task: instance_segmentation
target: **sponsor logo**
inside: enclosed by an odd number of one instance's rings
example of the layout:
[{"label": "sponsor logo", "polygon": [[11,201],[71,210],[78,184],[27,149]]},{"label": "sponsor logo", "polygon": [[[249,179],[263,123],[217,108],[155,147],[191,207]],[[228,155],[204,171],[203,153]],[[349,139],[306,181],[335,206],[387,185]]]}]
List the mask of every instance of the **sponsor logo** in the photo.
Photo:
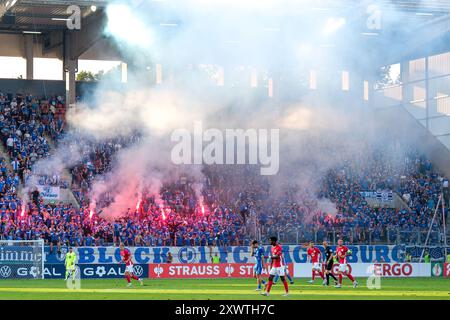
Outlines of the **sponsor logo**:
[{"label": "sponsor logo", "polygon": [[228,277],[231,277],[232,273],[233,275],[234,270],[233,266],[229,265],[225,268],[225,271],[228,275]]},{"label": "sponsor logo", "polygon": [[[254,264],[240,264],[232,263],[214,264],[207,263],[203,264],[169,264],[162,266],[158,264],[149,264],[149,277],[154,278],[233,278],[249,278],[253,277],[253,270]],[[288,263],[288,269],[291,275],[293,273],[293,265]],[[268,274],[268,270],[264,268],[262,274]]]},{"label": "sponsor logo", "polygon": [[30,269],[30,275],[32,275],[35,279],[38,276],[39,272],[38,273],[38,268],[34,266],[33,265]]},{"label": "sponsor logo", "polygon": [[12,272],[11,268],[8,266],[2,266],[0,269],[0,275],[4,278],[9,278],[11,276]]},{"label": "sponsor logo", "polygon": [[133,269],[135,271],[133,271],[136,276],[141,277],[143,275],[144,271],[142,267],[138,265],[135,265]]},{"label": "sponsor logo", "polygon": [[158,264],[159,265],[155,266],[153,270],[158,278],[160,277],[160,276],[164,271],[163,267],[162,267]]},{"label": "sponsor logo", "polygon": [[[357,277],[367,277],[368,269],[374,276],[385,277],[429,277],[432,275],[431,270],[431,264],[419,263],[357,263],[353,264],[347,264],[347,272],[348,272]],[[311,266],[307,264],[295,264],[295,277],[308,277],[311,273]],[[332,271],[336,274],[338,271],[338,265],[334,264]]]},{"label": "sponsor logo", "polygon": [[433,276],[438,277],[442,276],[443,274],[443,269],[440,263],[434,263],[432,266],[431,271]]},{"label": "sponsor logo", "polygon": [[413,269],[411,264],[404,263],[406,264],[374,264],[374,269],[375,267],[374,273],[381,276],[411,276],[412,274]]},{"label": "sponsor logo", "polygon": [[107,273],[104,266],[100,266],[98,267],[97,268],[95,273],[100,277],[100,278],[104,276]]},{"label": "sponsor logo", "polygon": [[10,267],[10,266],[5,265],[0,268],[0,277],[7,278],[9,278],[13,276],[17,278],[37,278],[41,276],[43,271],[39,268],[35,266],[19,266],[15,265]]},{"label": "sponsor logo", "polygon": [[12,245],[10,246],[0,247],[0,262],[7,264],[8,263],[15,263],[17,262],[26,264],[27,263],[31,264],[35,262],[41,262],[43,257],[41,253],[36,251],[34,247],[30,246],[24,246]]},{"label": "sponsor logo", "polygon": [[[125,270],[125,265],[109,264],[78,264],[77,267],[77,273],[81,279],[86,278],[120,278],[124,276]],[[65,275],[65,269],[64,265],[60,264],[46,264],[44,270],[44,277],[49,279],[52,278],[57,278],[62,279]],[[148,265],[140,264],[141,265],[136,264],[133,269],[135,274],[139,277],[148,277]]]},{"label": "sponsor logo", "polygon": [[65,272],[62,265],[55,265],[48,267],[46,266],[44,269],[44,278],[62,278]]}]

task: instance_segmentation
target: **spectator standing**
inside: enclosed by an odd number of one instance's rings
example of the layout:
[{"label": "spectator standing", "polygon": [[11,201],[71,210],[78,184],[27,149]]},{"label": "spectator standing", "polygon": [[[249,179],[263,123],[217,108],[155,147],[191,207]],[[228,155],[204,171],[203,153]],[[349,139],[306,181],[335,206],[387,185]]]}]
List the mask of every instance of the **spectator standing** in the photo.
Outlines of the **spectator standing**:
[{"label": "spectator standing", "polygon": [[166,258],[166,263],[172,263],[173,261],[173,257],[171,253],[172,252],[168,252],[167,259]]},{"label": "spectator standing", "polygon": [[213,264],[219,264],[220,262],[220,256],[219,258],[217,251],[214,256],[211,257],[211,260]]}]

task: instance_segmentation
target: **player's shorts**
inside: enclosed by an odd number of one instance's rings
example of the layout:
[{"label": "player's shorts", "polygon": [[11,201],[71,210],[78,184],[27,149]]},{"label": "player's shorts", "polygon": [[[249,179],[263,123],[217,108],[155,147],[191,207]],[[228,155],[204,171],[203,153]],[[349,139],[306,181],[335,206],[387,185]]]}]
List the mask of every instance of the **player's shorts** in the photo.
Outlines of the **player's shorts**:
[{"label": "player's shorts", "polygon": [[345,263],[340,263],[339,265],[339,269],[337,269],[341,272],[347,272],[347,264]]},{"label": "player's shorts", "polygon": [[66,268],[67,271],[74,271],[75,269],[75,265],[74,264],[72,265],[67,265]]},{"label": "player's shorts", "polygon": [[281,276],[285,276],[286,272],[285,270],[285,266],[281,266],[283,267],[272,267],[269,273],[271,275],[277,276],[275,275]]},{"label": "player's shorts", "polygon": [[321,266],[319,262],[315,262],[314,261],[313,266],[312,268],[317,271],[320,271],[321,270]]},{"label": "player's shorts", "polygon": [[134,265],[130,264],[132,265],[127,265],[125,271],[130,273],[134,273]]},{"label": "player's shorts", "polygon": [[262,273],[262,265],[258,264],[255,264],[254,267],[254,275],[261,275]]}]

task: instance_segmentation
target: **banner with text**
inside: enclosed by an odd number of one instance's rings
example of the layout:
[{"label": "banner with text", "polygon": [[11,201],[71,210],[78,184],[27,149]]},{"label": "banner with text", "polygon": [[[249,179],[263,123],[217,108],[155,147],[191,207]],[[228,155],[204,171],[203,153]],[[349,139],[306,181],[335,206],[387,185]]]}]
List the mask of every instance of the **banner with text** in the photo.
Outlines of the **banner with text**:
[{"label": "banner with text", "polygon": [[[209,278],[249,278],[253,277],[253,270],[254,264],[225,263],[215,264],[203,264],[194,263],[190,264],[149,264],[149,278],[194,278],[198,279]],[[269,268],[265,268],[262,272],[263,276],[267,277],[269,272]],[[290,274],[293,274],[293,264],[287,264]]]},{"label": "banner with text", "polygon": [[43,199],[48,200],[59,200],[60,198],[60,187],[55,186],[51,186],[39,185],[37,187],[39,192]]},{"label": "banner with text", "polygon": [[361,196],[362,196],[366,199],[372,199],[376,200],[380,202],[387,203],[393,202],[393,191],[389,190],[378,190],[376,191],[364,191],[360,192]]},{"label": "banner with text", "polygon": [[[79,264],[80,275],[81,279],[85,279],[94,278],[98,279],[107,278],[123,278],[125,273],[125,264]],[[44,268],[44,278],[54,278],[63,279],[65,276],[65,269],[64,265],[60,264],[46,264]],[[135,275],[141,278],[148,278],[148,265],[136,264],[134,266],[134,271]]]},{"label": "banner with text", "polygon": [[[371,275],[378,275],[382,277],[431,277],[431,264],[427,263],[356,263],[356,264],[347,264],[347,271],[356,277],[367,277]],[[312,264],[308,263],[306,264],[294,264],[294,277],[311,277]],[[339,264],[335,264],[332,270],[334,274],[338,274]],[[321,268],[324,268],[323,264]]]}]

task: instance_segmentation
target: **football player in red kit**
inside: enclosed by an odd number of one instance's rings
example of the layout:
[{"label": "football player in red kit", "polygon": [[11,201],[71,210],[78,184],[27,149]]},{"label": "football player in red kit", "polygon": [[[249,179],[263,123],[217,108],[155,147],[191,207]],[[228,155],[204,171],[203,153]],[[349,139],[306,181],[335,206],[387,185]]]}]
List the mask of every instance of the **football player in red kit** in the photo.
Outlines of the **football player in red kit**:
[{"label": "football player in red kit", "polygon": [[325,278],[322,269],[320,261],[321,253],[320,249],[314,246],[314,242],[312,241],[311,241],[307,250],[307,254],[312,264],[312,279],[308,282],[312,284],[313,283],[314,283],[316,271],[317,271],[322,279],[323,281]]},{"label": "football player in red kit", "polygon": [[126,266],[125,273],[125,277],[128,283],[127,286],[130,287],[131,285],[131,278],[140,282],[141,285],[143,285],[143,280],[135,275],[134,272],[134,268],[130,251],[129,250],[125,248],[123,243],[121,243],[120,246],[120,253],[122,260],[122,262],[124,262]]},{"label": "football player in red kit", "polygon": [[353,287],[356,288],[358,284],[356,280],[353,277],[347,270],[347,256],[350,255],[349,248],[343,245],[343,241],[344,240],[340,239],[338,241],[338,245],[336,249],[336,255],[338,259],[339,264],[338,275],[338,281],[339,283],[334,287],[338,288],[342,288],[342,284],[343,274],[347,276],[353,283]]},{"label": "football player in red kit", "polygon": [[273,284],[274,277],[277,275],[280,277],[285,289],[285,293],[284,296],[288,296],[289,293],[288,284],[285,277],[285,267],[283,263],[283,256],[282,247],[277,242],[277,237],[271,237],[270,242],[272,247],[271,250],[271,263],[269,275],[268,283],[266,287],[266,291],[260,294],[265,296],[269,296],[270,291]]}]

